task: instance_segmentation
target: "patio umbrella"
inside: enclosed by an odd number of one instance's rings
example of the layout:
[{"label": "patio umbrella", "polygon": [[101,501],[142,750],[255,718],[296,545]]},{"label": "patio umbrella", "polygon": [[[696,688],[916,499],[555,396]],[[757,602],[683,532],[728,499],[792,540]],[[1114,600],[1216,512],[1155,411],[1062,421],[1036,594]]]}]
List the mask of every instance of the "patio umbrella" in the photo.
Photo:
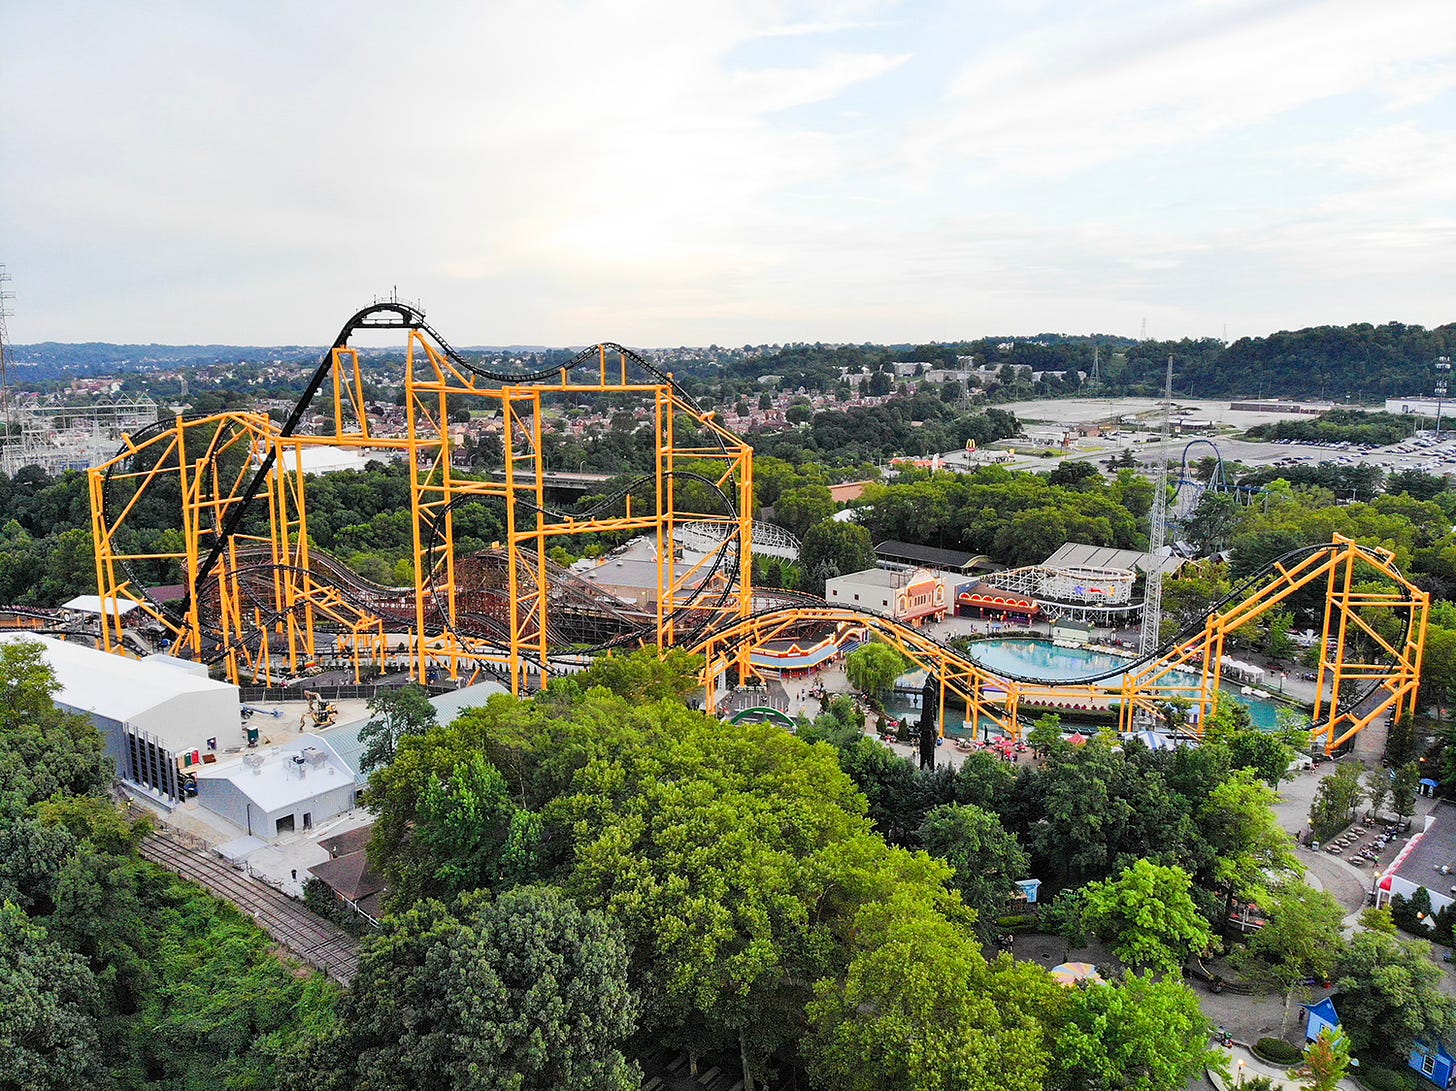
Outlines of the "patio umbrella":
[{"label": "patio umbrella", "polygon": [[1084,962],[1069,962],[1052,967],[1050,971],[1051,976],[1060,984],[1067,987],[1073,987],[1082,981],[1095,982],[1102,982],[1103,980],[1098,973],[1095,965]]},{"label": "patio umbrella", "polygon": [[1083,745],[1088,741],[1086,736],[1079,733],[1075,733],[1066,739],[1071,745]]}]

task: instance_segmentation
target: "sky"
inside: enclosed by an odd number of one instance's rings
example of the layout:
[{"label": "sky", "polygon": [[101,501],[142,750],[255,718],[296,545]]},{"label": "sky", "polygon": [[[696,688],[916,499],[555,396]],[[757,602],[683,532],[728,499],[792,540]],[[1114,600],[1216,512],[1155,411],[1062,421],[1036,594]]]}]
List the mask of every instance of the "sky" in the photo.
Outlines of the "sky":
[{"label": "sky", "polygon": [[391,290],[423,305],[433,326],[455,344],[743,345],[791,341],[916,342],[1044,332],[1235,338],[1312,325],[1394,321],[1433,326],[1456,318],[1456,4],[1449,0],[956,0],[946,3],[493,0],[483,3],[0,0],[0,260],[11,275],[10,340],[327,345],[353,311]]}]

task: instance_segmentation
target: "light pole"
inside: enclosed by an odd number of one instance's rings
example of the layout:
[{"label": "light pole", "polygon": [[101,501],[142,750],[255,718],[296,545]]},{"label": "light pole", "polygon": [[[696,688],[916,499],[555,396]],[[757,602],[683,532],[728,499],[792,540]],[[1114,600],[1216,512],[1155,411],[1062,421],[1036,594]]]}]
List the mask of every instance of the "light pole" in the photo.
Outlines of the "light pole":
[{"label": "light pole", "polygon": [[1437,376],[1435,387],[1437,398],[1437,411],[1435,432],[1436,438],[1440,436],[1442,409],[1443,399],[1448,389],[1445,373],[1449,373],[1452,368],[1451,358],[1447,356],[1442,356],[1437,358],[1435,365]]},{"label": "light pole", "polygon": [[1242,1087],[1244,1080],[1244,1073],[1246,1062],[1244,1059],[1238,1059],[1238,1076],[1237,1080],[1238,1086]]}]

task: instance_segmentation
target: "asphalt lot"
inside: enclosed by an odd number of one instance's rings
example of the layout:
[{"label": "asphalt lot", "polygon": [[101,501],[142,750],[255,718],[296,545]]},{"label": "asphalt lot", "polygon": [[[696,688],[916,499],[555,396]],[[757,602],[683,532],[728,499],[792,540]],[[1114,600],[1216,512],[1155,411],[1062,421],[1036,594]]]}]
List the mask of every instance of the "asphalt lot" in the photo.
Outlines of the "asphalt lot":
[{"label": "asphalt lot", "polygon": [[[1212,421],[1215,434],[1210,435],[1225,459],[1256,467],[1277,463],[1313,465],[1325,460],[1344,464],[1375,463],[1388,472],[1413,469],[1436,474],[1456,473],[1456,431],[1443,430],[1439,438],[1423,437],[1418,444],[1408,441],[1372,450],[1250,441],[1233,436],[1256,424],[1311,419],[1293,414],[1232,410],[1228,401],[1175,400],[1176,409],[1187,409],[1189,418]],[[1144,398],[1102,399],[1076,398],[1012,403],[1000,407],[1015,413],[1030,436],[996,445],[1018,451],[1018,457],[1006,465],[1016,469],[1047,469],[1058,461],[1038,453],[1050,446],[1044,441],[1073,426],[1132,416],[1141,417],[1143,431],[1121,431],[1109,437],[1077,438],[1064,458],[1098,462],[1117,455],[1129,446],[1144,464],[1157,461],[1165,445],[1158,442],[1156,431],[1160,424],[1157,400]],[[1189,434],[1175,437],[1165,447],[1171,464],[1177,465],[1188,442],[1200,437]],[[975,465],[975,458],[954,450],[941,456],[948,467],[960,470]],[[1201,445],[1189,452],[1192,459],[1211,453]]]}]

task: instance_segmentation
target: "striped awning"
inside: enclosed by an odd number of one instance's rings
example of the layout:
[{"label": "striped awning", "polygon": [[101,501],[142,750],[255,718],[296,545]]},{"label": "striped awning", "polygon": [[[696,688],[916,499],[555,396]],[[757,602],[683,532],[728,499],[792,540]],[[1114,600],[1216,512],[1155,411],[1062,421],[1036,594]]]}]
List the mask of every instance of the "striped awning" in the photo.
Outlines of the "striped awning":
[{"label": "striped awning", "polygon": [[962,605],[980,608],[1033,614],[1039,612],[1039,605],[1034,601],[1012,593],[982,586],[978,586],[970,590],[960,593],[957,600]]}]

